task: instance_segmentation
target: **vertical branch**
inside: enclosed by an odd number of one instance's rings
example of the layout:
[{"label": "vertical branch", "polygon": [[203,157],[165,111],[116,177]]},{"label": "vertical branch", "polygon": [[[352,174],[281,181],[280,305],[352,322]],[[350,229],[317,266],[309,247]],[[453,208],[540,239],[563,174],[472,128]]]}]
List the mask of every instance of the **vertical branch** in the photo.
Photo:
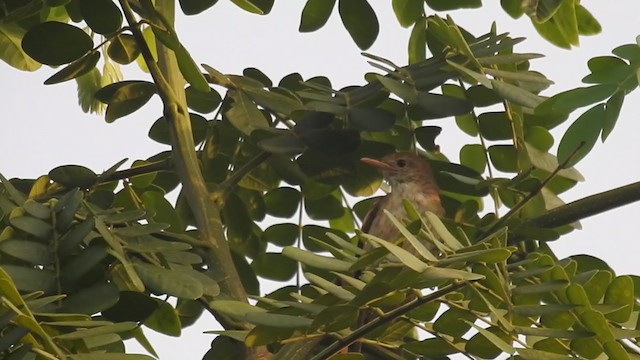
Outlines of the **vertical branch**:
[{"label": "vertical branch", "polygon": [[[184,80],[179,70],[174,52],[161,44],[157,44],[158,52],[158,64],[160,71],[169,84],[173,93],[176,97],[175,103],[165,105],[164,115],[169,127],[173,146],[172,151],[176,171],[182,182],[183,189],[198,226],[201,238],[212,245],[211,257],[214,262],[213,269],[216,273],[225,275],[220,281],[222,294],[246,302],[246,295],[231,256],[230,250],[225,238],[220,215],[220,208],[214,203],[208,200],[208,191],[197,160],[189,115],[186,106],[186,100],[184,90]],[[175,0],[158,0],[156,4],[157,10],[173,24],[175,15]]]},{"label": "vertical branch", "polygon": [[[186,197],[195,219],[201,239],[210,245],[211,271],[219,275],[219,283],[222,297],[245,301],[247,297],[232,259],[229,247],[226,241],[220,215],[220,208],[210,200],[208,191],[198,163],[184,91],[185,82],[179,69],[174,52],[157,42],[158,62],[154,60],[136,22],[133,12],[127,0],[120,0],[125,15],[156,85],[163,104],[163,114],[170,130],[172,143],[172,158],[175,171],[179,177]],[[155,10],[173,25],[175,15],[175,0],[159,0],[155,2]],[[249,328],[248,324],[239,324],[230,322],[222,325],[226,327],[240,327]]]}]

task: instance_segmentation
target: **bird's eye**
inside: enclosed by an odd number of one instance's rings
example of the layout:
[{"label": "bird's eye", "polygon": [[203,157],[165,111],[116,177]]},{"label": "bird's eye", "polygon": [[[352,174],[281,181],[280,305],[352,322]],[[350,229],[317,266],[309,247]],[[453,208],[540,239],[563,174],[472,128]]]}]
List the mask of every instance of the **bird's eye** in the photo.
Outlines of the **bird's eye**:
[{"label": "bird's eye", "polygon": [[400,159],[396,161],[397,166],[403,168],[401,167],[405,167],[407,165],[405,160],[401,159]]}]

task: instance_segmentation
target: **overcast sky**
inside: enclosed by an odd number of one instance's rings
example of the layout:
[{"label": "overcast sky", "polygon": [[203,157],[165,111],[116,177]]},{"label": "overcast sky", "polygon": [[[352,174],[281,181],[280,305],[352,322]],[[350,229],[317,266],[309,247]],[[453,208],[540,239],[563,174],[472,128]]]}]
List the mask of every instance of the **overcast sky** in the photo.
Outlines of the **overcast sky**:
[{"label": "overcast sky", "polygon": [[[144,159],[167,148],[147,138],[148,129],[161,114],[160,104],[155,98],[139,112],[107,125],[101,117],[83,114],[77,103],[75,81],[46,87],[42,82],[56,71],[45,67],[34,73],[20,72],[0,62],[0,90],[3,100],[0,109],[0,120],[3,124],[0,143],[0,173],[7,177],[35,178],[62,164],[80,164],[100,172],[123,158]],[[179,19],[176,28],[181,40],[198,63],[205,63],[224,73],[241,73],[245,67],[258,67],[276,83],[287,74],[298,71],[305,78],[320,75],[329,76],[335,88],[364,83],[363,74],[372,70],[339,22],[337,8],[325,29],[309,34],[296,33],[304,1],[277,1],[271,14],[263,17],[246,13],[227,0],[222,0],[207,12],[194,17]],[[601,1],[582,0],[582,4],[594,14],[603,26],[603,33],[594,37],[581,37],[581,47],[569,51],[556,48],[540,39],[527,19],[512,20],[500,9],[496,1],[487,1],[484,9],[452,12],[452,16],[457,23],[477,35],[487,32],[495,18],[499,32],[508,31],[515,37],[528,37],[527,41],[517,47],[515,52],[534,52],[546,54],[546,58],[533,61],[532,68],[541,72],[556,83],[544,94],[551,94],[580,85],[580,80],[589,73],[585,62],[591,57],[611,54],[612,49],[622,44],[633,43],[640,32],[640,2],[631,0]],[[638,91],[627,96],[617,126],[605,144],[598,143],[589,155],[576,166],[587,180],[561,196],[566,202],[640,180],[638,137],[640,132]],[[583,230],[576,231],[551,245],[559,257],[584,253],[602,258],[620,274],[640,274],[640,264],[637,260],[637,235],[633,232],[640,213],[640,205],[634,204],[582,221]],[[182,358],[199,359],[206,351],[213,336],[200,334],[217,326],[212,318],[206,316],[199,324],[185,330],[181,338],[174,339],[146,332],[163,359]],[[372,0],[381,23],[380,37],[368,52],[387,58],[398,64],[406,64],[406,46],[409,30],[400,28],[392,13],[390,1]],[[452,161],[457,161],[460,145],[477,141],[461,133],[450,118],[429,123],[443,127],[443,134],[438,140],[442,150]],[[127,79],[150,79],[131,65],[124,69]],[[566,127],[553,131],[557,142]]]}]

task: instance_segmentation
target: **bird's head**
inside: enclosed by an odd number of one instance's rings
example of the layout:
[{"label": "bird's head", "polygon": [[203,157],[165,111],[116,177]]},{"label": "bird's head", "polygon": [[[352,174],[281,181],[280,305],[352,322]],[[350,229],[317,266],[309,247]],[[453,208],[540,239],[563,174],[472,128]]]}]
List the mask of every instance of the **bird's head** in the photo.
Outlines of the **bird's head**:
[{"label": "bird's head", "polygon": [[369,158],[362,158],[361,161],[380,170],[391,186],[393,188],[398,185],[411,182],[434,182],[433,174],[431,168],[426,160],[416,154],[408,152],[401,152],[388,155],[378,160]]}]

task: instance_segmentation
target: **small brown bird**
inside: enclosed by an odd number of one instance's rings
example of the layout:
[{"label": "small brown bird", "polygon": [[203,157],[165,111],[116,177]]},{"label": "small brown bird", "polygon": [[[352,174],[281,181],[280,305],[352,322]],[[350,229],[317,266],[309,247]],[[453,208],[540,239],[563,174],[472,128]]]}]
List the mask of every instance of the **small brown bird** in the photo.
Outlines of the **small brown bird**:
[{"label": "small brown bird", "polygon": [[408,152],[399,152],[384,157],[379,160],[365,158],[361,159],[364,163],[381,170],[391,188],[391,192],[375,203],[365,218],[361,230],[364,232],[392,242],[398,235],[398,231],[382,210],[385,209],[399,219],[407,217],[402,203],[405,199],[412,202],[420,214],[429,210],[441,218],[445,215],[445,211],[441,204],[439,189],[430,166],[426,160],[416,154]]},{"label": "small brown bird", "polygon": [[[402,200],[408,200],[413,204],[418,212],[422,213],[429,211],[440,217],[445,216],[445,211],[441,204],[438,187],[431,168],[427,161],[414,153],[406,152],[399,152],[384,157],[379,160],[368,158],[361,159],[364,163],[380,170],[391,187],[391,192],[376,202],[365,217],[361,230],[367,233],[388,241],[395,241],[399,234],[399,230],[392,223],[382,210],[386,209],[398,219],[402,219],[407,216]],[[361,343],[350,346],[350,351],[364,354],[365,360],[378,360],[390,358],[384,355],[384,351],[376,347],[363,348]],[[359,314],[358,327],[374,319],[377,315],[370,311]],[[413,246],[405,244],[404,249],[413,252]],[[397,354],[394,358],[401,354],[401,350],[391,351]]]}]

